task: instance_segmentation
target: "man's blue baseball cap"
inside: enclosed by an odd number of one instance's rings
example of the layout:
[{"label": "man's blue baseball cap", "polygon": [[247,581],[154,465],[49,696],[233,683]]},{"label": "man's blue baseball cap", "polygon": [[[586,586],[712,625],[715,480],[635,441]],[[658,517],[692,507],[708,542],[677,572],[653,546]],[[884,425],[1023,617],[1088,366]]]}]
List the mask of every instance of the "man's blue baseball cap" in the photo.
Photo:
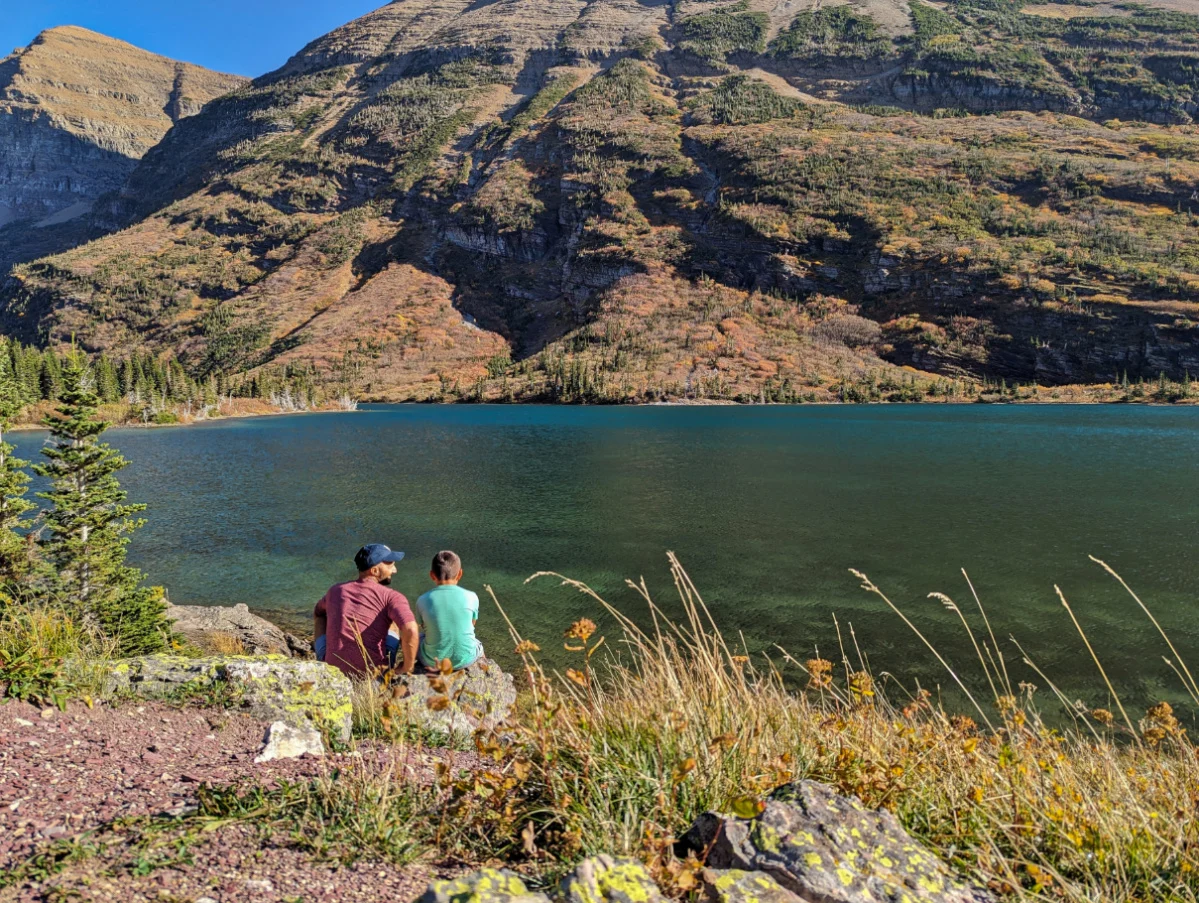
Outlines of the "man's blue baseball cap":
[{"label": "man's blue baseball cap", "polygon": [[383,563],[393,563],[398,562],[404,558],[404,552],[391,550],[386,544],[368,544],[360,549],[356,554],[354,560],[357,569],[360,573],[369,570],[376,565]]}]

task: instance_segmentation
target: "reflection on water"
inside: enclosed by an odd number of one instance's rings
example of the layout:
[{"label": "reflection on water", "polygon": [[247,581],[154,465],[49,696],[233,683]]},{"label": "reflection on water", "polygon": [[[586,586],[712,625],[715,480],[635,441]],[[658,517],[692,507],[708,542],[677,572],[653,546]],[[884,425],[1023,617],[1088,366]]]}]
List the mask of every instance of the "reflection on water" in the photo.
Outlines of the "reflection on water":
[{"label": "reflection on water", "polygon": [[[755,651],[779,644],[804,657],[814,648],[839,660],[833,614],[875,666],[908,680],[943,681],[926,652],[891,612],[859,589],[848,568],[867,572],[964,671],[972,657],[954,617],[926,595],[935,589],[972,605],[960,568],[967,569],[1001,638],[1013,633],[1069,692],[1102,703],[1090,663],[1052,589],[1060,583],[1108,667],[1139,701],[1160,695],[1170,680],[1159,638],[1118,586],[1086,558],[1091,553],[1115,565],[1154,609],[1183,653],[1197,645],[1193,606],[1199,581],[1193,559],[1199,498],[1199,410],[1154,408],[1014,407],[579,408],[378,406],[356,413],[267,418],[167,430],[116,430],[109,439],[134,462],[122,478],[133,499],[150,503],[149,524],[132,542],[131,557],[181,603],[232,604],[305,613],[331,582],[350,576],[352,552],[364,541],[382,541],[409,552],[395,585],[412,598],[427,588],[428,559],[442,547],[462,554],[469,588],[490,584],[524,632],[551,650],[572,618],[597,615],[581,595],[550,580],[524,585],[532,572],[551,569],[588,582],[613,602],[641,611],[623,580],[643,576],[662,603],[674,594],[664,553],[676,551],[724,629]],[[486,599],[479,630],[493,651],[509,645]],[[42,436],[25,433],[18,442],[26,456],[35,455]]]}]

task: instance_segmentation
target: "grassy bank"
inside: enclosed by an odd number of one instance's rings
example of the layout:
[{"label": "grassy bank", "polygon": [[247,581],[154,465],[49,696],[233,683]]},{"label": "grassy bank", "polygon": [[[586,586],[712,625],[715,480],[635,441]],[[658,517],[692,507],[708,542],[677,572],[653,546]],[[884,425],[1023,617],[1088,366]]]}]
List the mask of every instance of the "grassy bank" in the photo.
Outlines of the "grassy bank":
[{"label": "grassy bank", "polygon": [[[838,661],[796,658],[784,652],[751,661],[725,640],[683,569],[672,559],[673,576],[686,614],[680,623],[668,620],[640,584],[652,627],[644,630],[581,584],[563,579],[568,591],[579,591],[580,614],[601,610],[619,626],[605,637],[583,616],[568,627],[563,644],[575,661],[560,673],[547,673],[538,662],[540,650],[510,625],[525,692],[515,723],[501,733],[476,735],[472,749],[439,749],[437,738],[413,735],[395,715],[388,692],[361,685],[354,699],[359,750],[395,747],[419,758],[429,752],[438,756],[434,777],[418,782],[372,755],[343,759],[323,780],[271,789],[250,786],[204,790],[198,811],[187,818],[141,822],[134,833],[146,843],[192,843],[227,824],[252,823],[279,841],[340,863],[366,856],[402,864],[424,857],[442,863],[503,863],[550,879],[585,854],[608,852],[638,856],[679,897],[693,889],[698,862],[674,857],[674,840],[706,809],[753,814],[773,787],[810,777],[896,813],[910,831],[970,877],[1010,900],[1193,901],[1199,898],[1196,805],[1199,798],[1199,760],[1182,726],[1165,703],[1143,712],[1126,711],[1112,687],[1113,709],[1085,709],[1057,695],[1050,676],[1043,674],[1042,689],[1013,684],[982,605],[945,602],[978,654],[978,673],[960,683],[969,709],[949,712],[924,690],[907,691],[870,673],[850,636]],[[1199,702],[1194,679],[1164,633],[1163,647],[1191,698]],[[1051,727],[1042,715],[1042,706],[1065,710],[1067,727]],[[437,705],[454,706],[454,679],[447,676]],[[883,609],[890,605],[879,588],[858,575]],[[60,846],[61,862],[72,862],[79,844]],[[1102,678],[1102,650],[1092,650]]]}]

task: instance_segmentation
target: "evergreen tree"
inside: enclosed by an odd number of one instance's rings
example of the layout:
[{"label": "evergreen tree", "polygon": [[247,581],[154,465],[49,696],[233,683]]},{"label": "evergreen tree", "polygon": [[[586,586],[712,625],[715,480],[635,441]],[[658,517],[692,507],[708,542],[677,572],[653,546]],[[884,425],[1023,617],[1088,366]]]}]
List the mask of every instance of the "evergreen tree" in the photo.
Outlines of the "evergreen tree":
[{"label": "evergreen tree", "polygon": [[60,362],[53,349],[47,349],[43,355],[40,378],[41,399],[49,401],[57,400],[62,391],[62,371]]},{"label": "evergreen tree", "polygon": [[28,403],[35,402],[41,398],[41,388],[40,379],[42,364],[42,355],[37,349],[30,347],[22,348],[13,343],[13,357],[16,373],[20,382],[23,400]]},{"label": "evergreen tree", "polygon": [[51,534],[46,543],[46,555],[55,570],[54,583],[66,604],[75,608],[87,622],[117,642],[121,655],[143,654],[163,649],[169,630],[161,588],[142,587],[143,573],[124,563],[129,534],[145,522],[132,517],[146,506],[128,504],[115,474],[129,463],[108,444],[98,441],[109,425],[97,416],[98,401],[81,358],[73,353],[63,370],[63,391],[55,413],[46,419],[52,438],[43,452],[50,463],[35,466],[35,473],[52,481],[50,491],[40,495],[55,506],[45,517]]},{"label": "evergreen tree", "polygon": [[112,403],[120,400],[121,392],[116,369],[111,360],[102,353],[95,362],[94,373],[97,393],[101,401],[105,403]]},{"label": "evergreen tree", "polygon": [[23,391],[12,366],[12,358],[6,353],[0,356],[0,592],[9,599],[25,585],[35,570],[34,546],[26,533],[32,523],[24,516],[37,506],[25,497],[30,479],[24,469],[30,463],[14,456],[14,447],[4,440],[4,432],[20,414],[24,406]]},{"label": "evergreen tree", "polygon": [[135,390],[135,375],[132,358],[126,358],[121,365],[119,373],[119,384],[122,397],[126,396]]}]

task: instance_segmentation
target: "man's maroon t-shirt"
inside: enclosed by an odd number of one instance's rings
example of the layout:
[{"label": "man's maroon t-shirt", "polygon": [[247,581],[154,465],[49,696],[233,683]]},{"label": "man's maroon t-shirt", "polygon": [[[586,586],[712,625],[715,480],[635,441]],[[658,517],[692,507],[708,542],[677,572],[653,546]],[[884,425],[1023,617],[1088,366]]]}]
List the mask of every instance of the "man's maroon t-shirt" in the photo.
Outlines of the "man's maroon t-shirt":
[{"label": "man's maroon t-shirt", "polygon": [[[336,666],[347,674],[360,675],[374,667],[387,665],[386,638],[393,623],[400,627],[415,621],[407,600],[402,594],[373,580],[357,580],[333,586],[316,605],[315,614],[324,614],[327,619],[326,662]],[[369,663],[364,662],[363,648]]]}]

